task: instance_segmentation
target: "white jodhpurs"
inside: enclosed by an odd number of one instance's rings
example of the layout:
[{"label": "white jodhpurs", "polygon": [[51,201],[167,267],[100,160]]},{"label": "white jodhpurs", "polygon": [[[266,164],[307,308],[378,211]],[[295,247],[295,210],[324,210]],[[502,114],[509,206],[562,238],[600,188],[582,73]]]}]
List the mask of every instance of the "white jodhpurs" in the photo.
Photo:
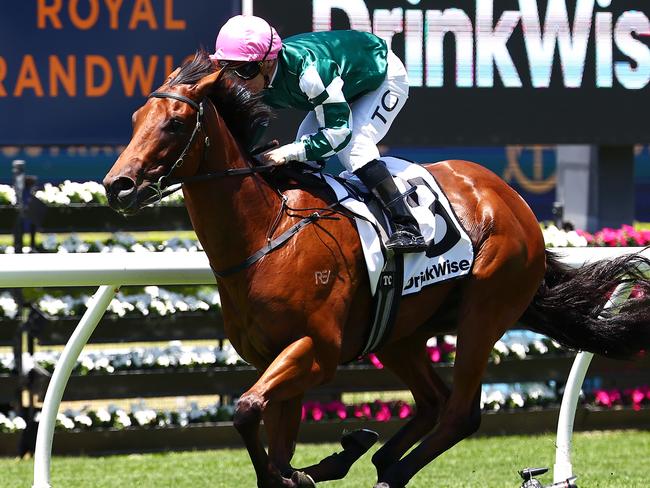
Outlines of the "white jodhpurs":
[{"label": "white jodhpurs", "polygon": [[[342,164],[348,171],[352,172],[360,168],[370,161],[377,159],[381,156],[376,145],[384,138],[398,114],[404,106],[408,97],[409,89],[408,75],[402,61],[390,50],[387,58],[388,62],[386,79],[378,89],[363,96],[351,104],[351,123],[352,135],[349,144],[336,154]],[[319,127],[315,113],[311,111],[301,123],[295,140],[300,140],[302,136],[316,133]]]}]

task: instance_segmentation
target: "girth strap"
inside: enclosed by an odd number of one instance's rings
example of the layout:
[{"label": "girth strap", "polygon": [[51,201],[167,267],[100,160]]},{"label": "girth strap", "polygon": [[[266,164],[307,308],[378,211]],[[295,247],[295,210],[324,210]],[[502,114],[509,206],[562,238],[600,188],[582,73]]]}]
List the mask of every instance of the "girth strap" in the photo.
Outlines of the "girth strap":
[{"label": "girth strap", "polygon": [[276,238],[268,242],[266,246],[259,250],[244,261],[237,265],[221,271],[212,270],[217,278],[223,278],[229,276],[245,269],[260,260],[261,258],[284,245],[290,239],[304,228],[322,218],[324,218],[317,211],[306,217]]}]

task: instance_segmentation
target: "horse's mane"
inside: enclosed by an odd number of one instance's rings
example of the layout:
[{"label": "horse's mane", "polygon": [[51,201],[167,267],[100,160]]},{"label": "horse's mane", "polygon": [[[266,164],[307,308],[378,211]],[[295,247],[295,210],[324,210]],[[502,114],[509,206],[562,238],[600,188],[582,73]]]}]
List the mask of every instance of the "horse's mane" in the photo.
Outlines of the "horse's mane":
[{"label": "horse's mane", "polygon": [[[239,80],[236,76],[228,71],[223,73],[214,90],[208,95],[217,108],[219,113],[226,123],[233,136],[246,151],[250,151],[257,142],[261,134],[266,128],[272,115],[272,110],[263,102],[261,94],[256,95],[249,91]],[[184,84],[194,84],[204,77],[216,71],[216,67],[205,50],[199,49],[193,59],[184,63],[176,76],[169,81],[169,87]]]}]

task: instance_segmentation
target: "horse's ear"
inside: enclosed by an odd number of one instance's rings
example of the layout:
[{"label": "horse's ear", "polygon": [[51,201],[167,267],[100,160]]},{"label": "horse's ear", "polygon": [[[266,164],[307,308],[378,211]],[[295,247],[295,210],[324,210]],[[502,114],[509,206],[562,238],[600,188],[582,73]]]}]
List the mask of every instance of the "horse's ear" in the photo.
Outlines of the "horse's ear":
[{"label": "horse's ear", "polygon": [[206,95],[214,86],[221,76],[222,70],[220,69],[206,76],[197,82],[195,89],[196,94],[202,97]]},{"label": "horse's ear", "polygon": [[165,82],[165,84],[169,83],[171,80],[177,77],[181,70],[181,67],[177,67],[167,78]]}]

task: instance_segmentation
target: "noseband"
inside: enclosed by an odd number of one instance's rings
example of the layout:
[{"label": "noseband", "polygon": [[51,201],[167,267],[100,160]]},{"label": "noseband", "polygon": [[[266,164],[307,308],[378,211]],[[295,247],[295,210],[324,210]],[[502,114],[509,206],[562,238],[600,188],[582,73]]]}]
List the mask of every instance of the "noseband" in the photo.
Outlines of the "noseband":
[{"label": "noseband", "polygon": [[[199,103],[185,96],[170,92],[161,92],[157,91],[150,94],[148,98],[166,98],[181,101],[191,106],[197,113],[195,126],[188,141],[180,155],[170,167],[166,174],[148,186],[155,194],[146,199],[142,205],[148,205],[158,203],[164,198],[178,191],[184,183],[201,181],[229,176],[242,176],[272,171],[274,166],[253,166],[246,168],[233,168],[219,172],[202,174],[184,178],[171,178],[172,173],[178,168],[182,167],[185,158],[192,147],[198,134],[203,130],[202,120],[204,113],[204,104],[205,98]],[[201,163],[206,159],[211,142],[207,133],[204,140],[204,149]],[[266,147],[253,151],[253,155],[265,151],[269,148]]]}]

